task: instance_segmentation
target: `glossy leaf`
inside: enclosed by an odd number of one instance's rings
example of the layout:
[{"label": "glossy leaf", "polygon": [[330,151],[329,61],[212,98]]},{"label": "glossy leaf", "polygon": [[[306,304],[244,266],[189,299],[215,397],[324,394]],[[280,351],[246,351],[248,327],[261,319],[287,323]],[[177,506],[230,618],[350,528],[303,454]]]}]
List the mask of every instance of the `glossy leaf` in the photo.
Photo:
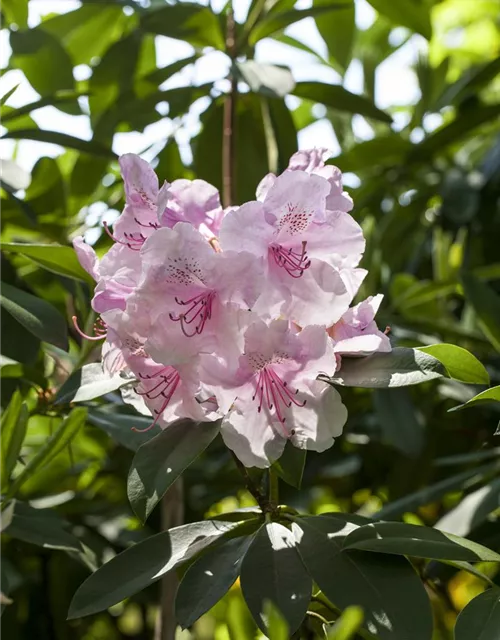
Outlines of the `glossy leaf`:
[{"label": "glossy leaf", "polygon": [[496,403],[500,403],[500,386],[496,386],[486,390],[478,394],[463,404],[454,407],[448,410],[451,412],[461,410],[472,406],[488,404],[498,402]]},{"label": "glossy leaf", "polygon": [[489,384],[490,381],[488,373],[482,363],[473,355],[467,350],[455,345],[445,344],[437,344],[426,347],[420,347],[419,350],[432,356],[441,362],[445,367],[450,377],[465,383],[476,384]]},{"label": "glossy leaf", "polygon": [[377,353],[364,358],[343,358],[341,368],[328,382],[341,386],[375,388],[399,387],[423,383],[444,376],[445,372],[444,368],[437,359],[416,349],[398,347],[393,349],[391,353]]},{"label": "glossy leaf", "polygon": [[295,488],[300,489],[306,460],[307,451],[293,446],[291,442],[287,441],[284,451],[280,458],[273,464],[273,468],[280,477],[286,482]]},{"label": "glossy leaf", "polygon": [[266,601],[270,601],[283,616],[292,634],[297,630],[305,615],[311,596],[312,582],[305,570],[297,551],[295,539],[292,533],[280,523],[272,522],[264,525],[259,531],[252,542],[242,562],[240,582],[244,598],[259,628],[266,634],[266,622],[264,614]]},{"label": "glossy leaf", "polygon": [[56,396],[56,404],[60,404],[72,402],[86,402],[102,396],[118,389],[128,384],[133,384],[133,379],[124,377],[119,374],[115,374],[111,376],[103,371],[101,363],[93,363],[84,366],[80,369],[74,372],[66,381],[59,390]]},{"label": "glossy leaf", "polygon": [[472,638],[479,640],[496,640],[498,637],[498,632],[500,628],[500,588],[495,587],[484,592],[470,601],[468,605],[462,610],[457,619],[454,632],[454,640],[472,640]]},{"label": "glossy leaf", "polygon": [[24,401],[18,388],[11,399],[7,408],[3,413],[1,419],[1,485],[3,491],[6,486],[9,479],[18,459],[21,448],[26,434],[29,415],[29,409]]},{"label": "glossy leaf", "polygon": [[131,415],[102,411],[95,409],[89,409],[89,422],[104,431],[115,441],[126,448],[132,451],[137,451],[142,445],[161,433],[161,428],[157,425],[150,429],[152,419],[137,415]]},{"label": "glossy leaf", "polygon": [[439,531],[432,528],[403,523],[376,522],[359,528],[347,536],[343,544],[344,549],[356,549],[424,558],[467,561],[472,562],[485,561],[496,562],[500,561],[500,555],[477,543],[444,531]]},{"label": "glossy leaf", "polygon": [[333,518],[320,516],[295,519],[293,527],[301,556],[311,576],[328,599],[342,609],[354,605],[361,606],[365,614],[365,627],[382,640],[395,640],[399,638],[410,640],[431,640],[433,623],[430,605],[423,585],[410,564],[405,558],[359,551],[341,550],[344,537],[355,525],[348,526]]},{"label": "glossy leaf", "polygon": [[57,309],[45,300],[14,287],[3,282],[0,300],[1,307],[35,336],[41,340],[55,345],[63,349],[67,349],[67,329],[66,322]]},{"label": "glossy leaf", "polygon": [[356,94],[350,92],[339,85],[328,84],[319,82],[298,82],[293,91],[293,95],[320,103],[334,110],[343,111],[348,113],[357,114],[383,122],[388,123],[392,122],[391,116],[379,109],[371,102],[369,98]]},{"label": "glossy leaf", "polygon": [[211,548],[191,565],[181,581],[177,592],[175,604],[176,618],[183,629],[190,626],[219,601],[231,587],[239,575],[242,560],[252,540],[252,537],[238,537]]},{"label": "glossy leaf", "polygon": [[171,6],[166,6],[156,9],[152,7],[149,11],[144,13],[141,19],[141,27],[146,31],[186,41],[196,47],[210,46],[223,50],[225,46],[224,37],[217,17],[210,8],[201,6],[197,4],[187,2]]},{"label": "glossy leaf", "polygon": [[81,266],[72,247],[57,245],[50,245],[19,243],[8,243],[4,242],[0,244],[1,250],[11,253],[23,255],[42,267],[56,274],[93,284],[93,279],[89,275]]},{"label": "glossy leaf", "polygon": [[494,347],[500,352],[500,297],[491,287],[480,280],[470,273],[462,274],[461,279],[467,299],[474,309],[477,315],[479,323],[484,333]]},{"label": "glossy leaf", "polygon": [[79,587],[71,603],[68,619],[83,617],[102,611],[149,586],[175,568],[215,542],[224,535],[237,527],[235,523],[205,521],[180,526],[147,538],[124,551],[102,566]]},{"label": "glossy leaf", "polygon": [[134,457],[129,473],[127,487],[128,498],[135,513],[141,521],[145,522],[159,501],[174,482],[197,457],[203,452],[217,435],[220,429],[220,421],[208,422],[197,422],[184,418],[173,423],[152,439],[141,446]]}]

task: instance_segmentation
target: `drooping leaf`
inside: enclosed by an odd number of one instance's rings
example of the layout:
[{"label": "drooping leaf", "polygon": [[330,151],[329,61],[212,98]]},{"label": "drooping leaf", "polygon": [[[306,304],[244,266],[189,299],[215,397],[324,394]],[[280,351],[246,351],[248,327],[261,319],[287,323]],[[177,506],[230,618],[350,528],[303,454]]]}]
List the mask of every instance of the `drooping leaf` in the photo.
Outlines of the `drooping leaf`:
[{"label": "drooping leaf", "polygon": [[465,561],[474,562],[485,561],[496,562],[500,561],[500,555],[482,545],[453,534],[427,527],[404,523],[392,522],[376,522],[359,528],[347,536],[343,544],[344,549],[355,549],[424,558]]},{"label": "drooping leaf", "polygon": [[231,587],[239,575],[241,562],[253,538],[249,536],[236,538],[215,546],[204,554],[188,569],[181,582],[178,589],[175,603],[176,619],[183,628],[189,627],[220,600]]},{"label": "drooping leaf", "polygon": [[67,324],[56,308],[46,301],[3,282],[0,297],[0,303],[3,309],[7,312],[35,336],[41,340],[55,345],[63,349],[67,349]]},{"label": "drooping leaf", "polygon": [[66,277],[94,284],[93,279],[89,275],[81,266],[74,251],[71,247],[59,245],[50,245],[19,243],[0,243],[1,250],[6,252],[20,254],[28,258],[40,266],[52,272]]},{"label": "drooping leaf", "polygon": [[63,422],[57,431],[39,448],[37,452],[28,462],[20,474],[15,479],[12,483],[8,493],[9,496],[15,496],[17,492],[27,480],[31,478],[38,470],[45,466],[69,444],[80,428],[84,425],[87,415],[87,410],[84,408],[74,408]]},{"label": "drooping leaf", "polygon": [[56,404],[60,404],[72,402],[86,402],[102,396],[118,389],[126,385],[133,383],[133,379],[123,377],[119,374],[115,374],[111,376],[103,371],[102,365],[98,363],[86,364],[80,369],[74,372],[65,382],[59,390],[56,396]]},{"label": "drooping leaf", "polygon": [[489,384],[490,381],[488,373],[483,365],[475,356],[465,349],[455,345],[447,344],[437,344],[426,347],[420,347],[419,350],[432,356],[441,362],[445,367],[450,377],[465,383],[476,384]]},{"label": "drooping leaf", "polygon": [[184,471],[208,446],[217,435],[220,429],[220,421],[208,422],[197,422],[184,418],[173,423],[152,439],[141,446],[134,457],[129,473],[127,487],[128,498],[135,513],[142,522],[146,521],[156,505],[174,482]]},{"label": "drooping leaf", "polygon": [[307,452],[292,445],[291,441],[287,441],[284,451],[280,458],[273,464],[273,468],[284,481],[298,489],[301,487]]},{"label": "drooping leaf", "polygon": [[471,600],[458,616],[454,631],[454,640],[472,640],[473,638],[479,640],[497,640],[500,627],[500,588],[496,587],[488,590]]},{"label": "drooping leaf", "polygon": [[295,96],[323,104],[333,110],[344,111],[348,113],[357,114],[383,122],[387,123],[391,123],[392,119],[390,115],[379,109],[375,105],[369,98],[356,94],[350,92],[340,85],[336,85],[319,82],[298,82],[292,92]]},{"label": "drooping leaf", "polygon": [[71,59],[61,43],[56,38],[39,27],[34,29],[10,32],[10,44],[12,48],[14,65],[21,69],[32,86],[41,96],[51,95],[61,90],[74,90],[73,66]]},{"label": "drooping leaf", "polygon": [[12,520],[4,532],[14,538],[46,548],[75,551],[81,551],[82,547],[78,539],[67,531],[67,523],[51,509],[38,509],[19,501],[15,501]]},{"label": "drooping leaf", "polygon": [[68,619],[83,617],[102,611],[147,587],[175,568],[215,542],[225,534],[237,528],[237,523],[205,521],[180,526],[147,538],[124,551],[102,566],[80,586],[71,602]]},{"label": "drooping leaf", "polygon": [[116,158],[116,154],[110,149],[101,143],[94,140],[87,141],[61,132],[38,129],[17,129],[6,132],[1,138],[4,139],[14,139],[31,140],[55,144],[72,149],[103,157],[112,159]]},{"label": "drooping leaf", "polygon": [[460,410],[473,406],[494,403],[500,403],[500,385],[486,390],[478,394],[466,402],[462,404],[449,409],[449,412]]},{"label": "drooping leaf", "polygon": [[[346,8],[340,11],[318,15],[315,19],[316,25],[327,46],[330,55],[333,60],[340,68],[344,72],[346,71],[351,59],[356,31],[354,1],[346,3]],[[314,7],[327,6],[330,0],[314,0]]]},{"label": "drooping leaf", "polygon": [[165,6],[157,9],[153,7],[141,16],[141,27],[146,31],[186,41],[196,47],[211,46],[220,50],[225,49],[225,43],[219,20],[210,8],[194,3],[188,2],[171,6]]},{"label": "drooping leaf", "polygon": [[[423,585],[406,558],[358,551],[341,550],[344,537],[357,526],[347,525],[334,518],[321,516],[294,519],[293,530],[298,541],[297,547],[310,574],[327,598],[343,609],[349,606],[361,606],[365,614],[365,627],[383,640],[395,640],[400,637],[409,640],[431,640],[433,624],[430,604]],[[413,615],[418,610],[418,616]]]},{"label": "drooping leaf", "polygon": [[480,280],[471,273],[465,273],[461,276],[461,280],[468,303],[472,305],[477,315],[479,323],[484,333],[494,347],[500,352],[500,298],[490,286]]},{"label": "drooping leaf", "polygon": [[398,347],[387,353],[377,353],[364,358],[343,358],[341,368],[328,382],[342,386],[372,388],[388,388],[406,386],[429,381],[446,375],[445,369],[437,359],[416,349]]},{"label": "drooping leaf", "polygon": [[383,439],[389,444],[410,457],[415,457],[419,455],[424,445],[424,418],[413,402],[408,389],[399,389],[375,389],[373,396],[374,405],[379,421]]},{"label": "drooping leaf", "polygon": [[429,41],[432,36],[432,30],[429,7],[426,3],[416,2],[413,0],[399,0],[396,3],[391,0],[369,0],[370,4],[380,13],[388,18],[396,24],[404,26],[422,35]]},{"label": "drooping leaf", "polygon": [[295,538],[289,530],[279,523],[271,522],[261,527],[251,544],[242,562],[240,581],[244,598],[258,626],[266,634],[266,622],[264,615],[266,601],[270,601],[283,616],[287,623],[291,634],[295,632],[304,618],[311,596],[312,582],[303,565],[297,552]]},{"label": "drooping leaf", "polygon": [[17,388],[6,410],[3,412],[1,420],[1,483],[2,491],[4,490],[17,461],[26,434],[29,411],[26,404],[23,400],[20,392]]},{"label": "drooping leaf", "polygon": [[292,92],[295,86],[295,83],[292,74],[289,69],[274,65],[259,63],[253,60],[248,60],[241,62],[236,62],[235,65],[237,71],[240,76],[249,86],[254,93],[259,93],[271,97],[283,97]]}]

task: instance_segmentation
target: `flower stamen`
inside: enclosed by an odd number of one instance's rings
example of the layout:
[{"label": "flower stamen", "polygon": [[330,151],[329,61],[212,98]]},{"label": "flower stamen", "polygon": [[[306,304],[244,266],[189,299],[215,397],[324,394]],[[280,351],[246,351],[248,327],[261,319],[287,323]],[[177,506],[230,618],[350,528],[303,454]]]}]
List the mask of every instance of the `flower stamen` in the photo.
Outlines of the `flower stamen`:
[{"label": "flower stamen", "polygon": [[291,277],[296,278],[301,277],[306,269],[310,267],[311,263],[306,252],[306,244],[305,240],[302,244],[302,249],[300,253],[290,248],[288,249],[276,243],[271,245],[271,249],[275,261],[278,266],[284,268]]}]

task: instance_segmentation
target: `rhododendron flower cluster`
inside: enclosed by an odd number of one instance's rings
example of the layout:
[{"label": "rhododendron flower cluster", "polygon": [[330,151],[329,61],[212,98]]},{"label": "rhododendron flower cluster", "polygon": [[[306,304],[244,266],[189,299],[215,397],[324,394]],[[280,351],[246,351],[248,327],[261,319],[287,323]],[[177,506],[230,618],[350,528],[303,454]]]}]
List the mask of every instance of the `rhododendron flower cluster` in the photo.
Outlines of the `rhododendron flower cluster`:
[{"label": "rhododendron flower cluster", "polygon": [[389,339],[376,325],[374,318],[383,296],[379,295],[350,307],[367,271],[358,267],[365,245],[362,230],[350,214],[354,202],[343,189],[340,169],[324,163],[325,149],[298,151],[280,176],[268,174],[257,187],[256,200],[223,210],[217,189],[202,180],[179,180],[161,185],[149,163],[130,153],[119,158],[125,187],[126,206],[111,230],[104,226],[115,243],[100,261],[81,236],[73,242],[81,263],[97,282],[91,306],[100,316],[100,332],[92,339],[104,339],[102,362],[105,372],[130,377],[134,384],[122,390],[124,400],[151,417],[152,424],[166,428],[179,417],[206,422],[221,419],[221,432],[225,442],[246,466],[266,467],[281,456],[288,439],[297,447],[319,451],[327,449],[341,433],[348,414],[337,391],[317,376],[332,376],[342,365],[342,358],[391,350]]}]

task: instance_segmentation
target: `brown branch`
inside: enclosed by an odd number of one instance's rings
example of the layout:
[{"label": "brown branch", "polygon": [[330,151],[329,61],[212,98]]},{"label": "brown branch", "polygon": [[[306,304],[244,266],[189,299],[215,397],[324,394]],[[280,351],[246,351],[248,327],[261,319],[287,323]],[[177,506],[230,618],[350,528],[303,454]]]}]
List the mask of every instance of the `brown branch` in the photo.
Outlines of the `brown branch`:
[{"label": "brown branch", "polygon": [[[223,201],[223,206],[227,207],[235,204],[235,131],[236,111],[237,89],[237,81],[233,68],[231,68],[230,75],[230,90],[225,99],[224,105],[223,122],[222,163],[222,171],[223,187],[222,191]],[[236,56],[235,27],[234,14],[231,4],[227,12],[226,43],[226,49],[233,66]]]}]

